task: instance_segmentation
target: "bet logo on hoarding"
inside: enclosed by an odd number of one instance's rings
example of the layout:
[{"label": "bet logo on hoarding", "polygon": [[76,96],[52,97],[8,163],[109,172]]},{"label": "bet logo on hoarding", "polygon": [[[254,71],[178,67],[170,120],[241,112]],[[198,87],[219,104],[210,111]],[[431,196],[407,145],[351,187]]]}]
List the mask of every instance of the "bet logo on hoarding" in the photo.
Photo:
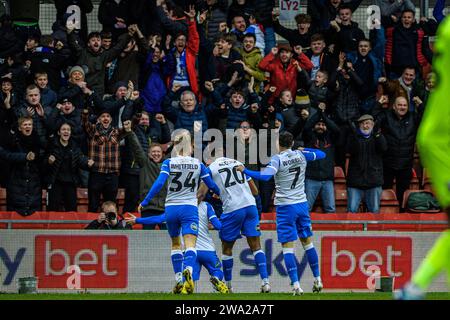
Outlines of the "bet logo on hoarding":
[{"label": "bet logo on hoarding", "polygon": [[35,237],[35,273],[39,280],[39,288],[59,288],[76,289],[77,287],[92,288],[126,288],[128,280],[128,240],[127,236],[96,236],[88,235],[84,236],[78,235],[39,235]]},{"label": "bet logo on hoarding", "polygon": [[323,281],[329,289],[368,289],[375,288],[375,280],[382,276],[386,276],[395,277],[395,287],[398,288],[404,285],[411,277],[412,261],[412,241],[410,237],[393,237],[371,236],[360,237],[342,236],[327,236],[322,238],[321,245],[321,268]]}]

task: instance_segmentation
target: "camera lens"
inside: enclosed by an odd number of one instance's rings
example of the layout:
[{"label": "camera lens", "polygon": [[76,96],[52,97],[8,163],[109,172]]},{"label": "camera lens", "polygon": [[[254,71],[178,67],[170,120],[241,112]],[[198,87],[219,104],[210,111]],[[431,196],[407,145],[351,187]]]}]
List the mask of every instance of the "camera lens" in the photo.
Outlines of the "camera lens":
[{"label": "camera lens", "polygon": [[117,219],[116,218],[116,213],[114,212],[108,212],[104,215],[106,215],[106,219],[110,221]]}]

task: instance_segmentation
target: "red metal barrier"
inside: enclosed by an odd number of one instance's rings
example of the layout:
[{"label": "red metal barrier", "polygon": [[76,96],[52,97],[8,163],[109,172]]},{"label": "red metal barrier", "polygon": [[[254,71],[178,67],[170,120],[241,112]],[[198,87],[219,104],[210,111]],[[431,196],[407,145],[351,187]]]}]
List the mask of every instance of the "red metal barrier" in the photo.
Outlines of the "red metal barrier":
[{"label": "red metal barrier", "polygon": [[[76,212],[36,212],[29,216],[25,217],[15,212],[0,211],[0,229],[5,229],[9,227],[13,229],[83,229],[93,220],[98,219],[98,213]],[[142,229],[142,225],[135,225],[132,229]],[[140,217],[140,213],[133,213],[135,216]]]},{"label": "red metal barrier", "polygon": [[[356,214],[348,213],[334,213],[330,214],[320,213],[311,213],[311,218],[314,230],[362,231],[360,230],[375,231],[442,231],[446,229],[447,225],[447,215],[443,213],[428,214],[424,213],[419,214],[417,213],[412,214],[404,213],[400,214],[386,213],[377,214],[369,213],[360,213]],[[84,229],[87,224],[98,217],[98,213],[66,212],[36,212],[30,216],[24,217],[14,212],[10,212],[0,211],[0,229],[12,228],[13,229]],[[276,212],[270,212],[261,214],[261,230],[276,230]],[[135,225],[132,229],[142,229],[142,225]],[[435,224],[425,224],[431,222],[443,222]],[[138,217],[141,216],[137,213],[133,213]],[[322,221],[326,223],[319,223]]]}]

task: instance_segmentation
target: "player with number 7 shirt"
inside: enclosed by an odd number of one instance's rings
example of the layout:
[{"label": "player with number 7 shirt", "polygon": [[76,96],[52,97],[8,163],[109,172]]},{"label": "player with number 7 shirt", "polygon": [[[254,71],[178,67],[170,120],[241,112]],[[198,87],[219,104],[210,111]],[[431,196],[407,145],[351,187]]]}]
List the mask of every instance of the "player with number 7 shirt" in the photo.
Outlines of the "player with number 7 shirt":
[{"label": "player with number 7 shirt", "polygon": [[315,279],[313,287],[313,292],[321,292],[323,285],[320,276],[318,255],[311,240],[313,234],[312,230],[308,204],[304,188],[305,173],[307,162],[322,159],[326,156],[322,151],[314,149],[305,148],[301,150],[291,150],[294,143],[293,135],[287,131],[279,134],[279,149],[280,153],[273,156],[267,167],[262,172],[249,170],[240,165],[237,170],[255,179],[267,181],[274,176],[276,192],[275,197],[277,231],[278,241],[282,244],[284,260],[293,288],[293,295],[302,295],[303,291],[300,286],[298,276],[294,250],[294,242],[299,238],[306,253],[307,259]]}]

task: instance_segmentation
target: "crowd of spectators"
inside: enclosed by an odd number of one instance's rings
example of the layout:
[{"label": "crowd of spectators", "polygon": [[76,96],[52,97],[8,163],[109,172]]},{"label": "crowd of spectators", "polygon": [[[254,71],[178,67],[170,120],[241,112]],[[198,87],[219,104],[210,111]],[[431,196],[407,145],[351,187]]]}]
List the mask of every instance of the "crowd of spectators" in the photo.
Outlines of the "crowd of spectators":
[{"label": "crowd of spectators", "polygon": [[[91,0],[55,0],[57,14],[52,34],[41,34],[39,27],[25,28],[6,13],[0,17],[0,185],[7,190],[7,210],[29,215],[42,209],[42,188],[48,191],[48,211],[76,211],[77,187],[88,188],[89,212],[99,212],[101,201],[116,201],[118,188],[125,188],[124,212],[133,212],[155,180],[175,129],[182,128],[189,130],[232,129],[237,131],[237,144],[243,144],[246,149],[261,129],[287,130],[295,136],[295,147],[310,147],[325,151],[327,157],[308,166],[306,174],[306,192],[311,209],[319,193],[325,212],[334,212],[334,166],[347,167],[348,211],[357,213],[361,199],[370,212],[378,212],[382,188],[392,188],[395,180],[397,197],[400,202],[411,181],[416,132],[430,92],[435,81],[431,66],[433,53],[430,38],[435,35],[446,1],[438,1],[435,10],[436,19],[417,17],[411,0],[374,0],[381,9],[381,18],[366,35],[351,17],[362,1],[324,0],[308,1],[307,14],[298,14],[295,18],[297,29],[282,27],[274,0],[163,0],[101,0],[97,18],[103,30],[88,30],[86,15],[94,10]],[[275,183],[271,181],[259,183],[261,210],[268,211]],[[143,211],[143,216],[159,214],[164,211],[165,194],[161,192]],[[257,170],[268,164],[261,162],[244,164]],[[74,21],[71,14],[75,6],[80,13],[80,22]],[[211,202],[217,206],[217,199],[211,197]],[[275,33],[281,37],[277,44]]]}]

